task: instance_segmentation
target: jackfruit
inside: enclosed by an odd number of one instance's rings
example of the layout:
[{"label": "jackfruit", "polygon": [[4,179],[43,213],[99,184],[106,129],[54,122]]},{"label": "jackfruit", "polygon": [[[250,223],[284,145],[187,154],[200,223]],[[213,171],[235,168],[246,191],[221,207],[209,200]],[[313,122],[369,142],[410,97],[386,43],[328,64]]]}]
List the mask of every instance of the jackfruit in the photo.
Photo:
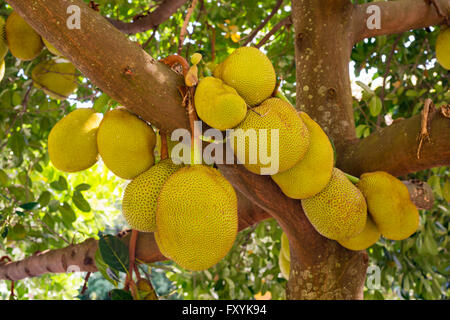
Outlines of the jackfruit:
[{"label": "jackfruit", "polygon": [[154,163],[154,149],[156,142],[156,135],[152,127],[132,113],[123,108],[107,111],[100,125],[97,136],[97,144],[100,155],[107,168],[116,175],[124,179],[133,179],[150,168]]},{"label": "jackfruit", "polygon": [[290,262],[290,251],[289,242],[287,236],[284,232],[282,232],[281,241],[281,254],[283,254],[286,259],[286,260]]},{"label": "jackfruit", "polygon": [[350,182],[343,172],[336,168],[333,168],[332,176],[328,184],[323,190],[313,197],[301,200],[302,206],[307,217],[311,223],[319,233],[328,238],[334,240],[340,240],[356,236],[364,229],[367,217],[367,206],[363,195],[359,189]]},{"label": "jackfruit", "polygon": [[77,89],[78,85],[76,79],[76,68],[71,63],[63,62],[58,63],[54,60],[47,61],[43,61],[36,65],[32,71],[32,75],[33,83],[35,87],[43,90],[46,94],[55,99],[60,100],[64,100]]},{"label": "jackfruit", "polygon": [[450,70],[450,28],[448,28],[444,30],[441,30],[437,38],[435,46],[436,56],[436,58],[443,68]]},{"label": "jackfruit", "polygon": [[377,228],[370,215],[368,215],[366,224],[362,232],[354,237],[342,240],[338,240],[339,244],[348,249],[357,251],[360,250],[364,250],[368,248],[377,242],[381,235],[380,231]]},{"label": "jackfruit", "polygon": [[399,180],[386,172],[378,171],[377,172],[365,173],[361,175],[359,183],[357,185],[366,199],[369,211],[378,229],[385,238],[393,240],[402,240],[407,238],[413,234],[417,229],[419,225],[419,215],[418,210],[411,200],[407,187]]},{"label": "jackfruit", "polygon": [[249,106],[256,106],[271,96],[275,88],[276,82],[276,76],[274,68],[272,64],[265,54],[256,48],[252,47],[242,47],[237,49],[224,60],[214,71],[214,76],[223,80],[228,85],[234,88],[238,93],[246,102]]},{"label": "jackfruit", "polygon": [[239,124],[245,117],[247,112],[247,107],[245,101],[237,94],[236,90],[224,84],[222,80],[211,77],[206,77],[200,81],[196,89],[195,96],[195,108],[199,117],[210,126],[221,131],[232,128]]},{"label": "jackfruit", "polygon": [[[291,168],[304,157],[308,149],[310,141],[310,135],[306,126],[295,109],[288,103],[278,98],[271,98],[266,100],[259,106],[254,108],[247,113],[247,117],[237,126],[230,136],[234,141],[231,146],[240,162],[250,171],[257,174],[274,174],[285,171]],[[272,144],[277,142],[275,134],[278,134],[278,145]],[[272,155],[276,159],[269,159],[264,159]],[[272,162],[278,160],[278,166]],[[252,140],[247,138],[252,136]],[[273,133],[272,130],[278,130]]]},{"label": "jackfruit", "polygon": [[44,43],[47,48],[49,52],[56,56],[62,56],[60,52],[50,43],[44,38],[42,38],[43,43]]},{"label": "jackfruit", "polygon": [[32,27],[14,10],[7,19],[6,24],[6,37],[9,48],[13,56],[22,60],[32,60],[38,56],[42,49],[43,45],[40,35],[34,31]]},{"label": "jackfruit", "polygon": [[8,46],[7,42],[6,37],[5,20],[2,18],[4,17],[0,17],[0,60],[3,60],[6,55],[8,51]]},{"label": "jackfruit", "polygon": [[101,114],[96,113],[93,109],[82,108],[74,110],[59,121],[56,124],[51,130],[48,139],[48,149],[50,161],[59,170],[66,172],[75,172],[87,169],[96,163],[98,159],[98,152],[96,140],[96,136],[99,125],[101,121]]},{"label": "jackfruit", "polygon": [[298,113],[306,126],[310,134],[310,145],[305,157],[301,160],[292,168],[286,171],[271,176],[272,178],[282,190],[284,194],[291,198],[298,199],[302,199],[312,197],[321,191],[328,183],[331,177],[334,163],[334,152],[330,141],[325,133],[318,124],[305,113]]},{"label": "jackfruit", "polygon": [[289,280],[290,272],[290,261],[288,261],[284,255],[280,253],[279,257],[278,258],[278,262],[281,274],[285,279]]},{"label": "jackfruit", "polygon": [[230,250],[236,238],[238,225],[237,206],[237,196],[232,186],[216,169],[202,165],[195,165],[184,167],[172,174],[163,186],[159,195],[156,216],[156,227],[155,238],[159,248],[163,255],[171,259],[182,267],[189,270],[202,270],[207,269],[218,263]]},{"label": "jackfruit", "polygon": [[182,167],[180,166],[174,165],[170,159],[164,159],[149,169],[138,176],[128,184],[124,192],[122,203],[122,212],[127,222],[133,229],[144,232],[154,232],[156,229],[156,215],[157,199],[161,189],[166,180],[177,170]]}]

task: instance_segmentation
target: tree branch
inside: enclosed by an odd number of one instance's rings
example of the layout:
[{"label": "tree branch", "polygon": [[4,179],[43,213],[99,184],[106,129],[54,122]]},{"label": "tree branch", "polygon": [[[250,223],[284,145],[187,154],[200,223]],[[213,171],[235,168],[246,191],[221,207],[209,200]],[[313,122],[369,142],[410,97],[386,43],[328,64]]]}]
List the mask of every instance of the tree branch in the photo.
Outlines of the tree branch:
[{"label": "tree branch", "polygon": [[262,38],[255,47],[258,48],[259,48],[265,44],[270,38],[273,35],[281,28],[284,26],[290,26],[292,23],[292,18],[291,16],[287,16],[279,22]]},{"label": "tree branch", "polygon": [[153,29],[165,21],[181,7],[188,0],[166,0],[160,4],[157,9],[145,16],[130,23],[124,22],[110,18],[106,18],[109,22],[119,30],[126,34],[134,34],[147,31],[148,30]]},{"label": "tree branch", "polygon": [[439,109],[433,118],[429,132],[431,141],[424,139],[420,154],[420,159],[417,158],[417,149],[419,144],[418,137],[421,131],[421,115],[417,115],[411,118],[397,122],[376,132],[361,140],[348,144],[346,148],[340,152],[337,158],[337,166],[343,170],[357,176],[365,172],[381,170],[386,171],[395,176],[402,176],[414,172],[438,166],[446,166],[450,165],[450,119],[443,116]]},{"label": "tree branch", "polygon": [[[423,0],[397,0],[399,1],[373,2],[357,5],[353,14],[354,30],[354,43],[358,42],[366,38],[382,35],[394,34],[440,24],[445,20],[443,16],[439,14],[434,5],[431,4],[431,1]],[[367,13],[367,8],[373,5],[379,7],[381,16],[380,25],[381,29],[369,29],[367,26],[367,19],[374,13]],[[436,4],[441,8],[442,13],[449,17],[450,15],[450,1],[446,0],[435,0]]]}]

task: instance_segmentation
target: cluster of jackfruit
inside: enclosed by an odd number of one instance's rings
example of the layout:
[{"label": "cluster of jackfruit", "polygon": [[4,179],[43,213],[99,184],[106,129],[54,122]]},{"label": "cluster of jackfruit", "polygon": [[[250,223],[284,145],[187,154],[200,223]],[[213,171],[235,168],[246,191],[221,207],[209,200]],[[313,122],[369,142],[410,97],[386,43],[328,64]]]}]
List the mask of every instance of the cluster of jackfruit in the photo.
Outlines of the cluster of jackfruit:
[{"label": "cluster of jackfruit", "polygon": [[4,58],[9,50],[13,56],[21,60],[26,61],[34,60],[40,53],[45,45],[50,53],[56,56],[49,60],[45,60],[39,63],[33,68],[31,76],[34,86],[39,89],[43,90],[46,94],[55,99],[64,100],[78,88],[77,81],[76,68],[60,54],[58,50],[36,32],[17,12],[13,11],[8,17],[6,21],[0,16],[0,80],[3,79],[5,71],[5,62]]}]

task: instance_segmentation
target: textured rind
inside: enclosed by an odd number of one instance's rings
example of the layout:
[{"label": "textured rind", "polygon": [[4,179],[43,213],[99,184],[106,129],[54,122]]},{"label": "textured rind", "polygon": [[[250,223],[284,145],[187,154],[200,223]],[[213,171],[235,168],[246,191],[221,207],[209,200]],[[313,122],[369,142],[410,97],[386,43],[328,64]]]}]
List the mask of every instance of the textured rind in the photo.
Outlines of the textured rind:
[{"label": "textured rind", "polygon": [[3,17],[0,17],[0,60],[4,59],[8,51],[8,46],[6,38],[6,32],[5,25],[6,27],[5,21]]},{"label": "textured rind", "polygon": [[8,44],[8,46],[13,56],[20,59],[25,61],[32,60],[38,56],[41,51],[43,47],[43,43],[39,34],[35,32],[21,16],[17,12],[13,11],[7,19],[6,24],[6,37]]},{"label": "textured rind", "polygon": [[436,57],[438,61],[442,67],[448,70],[450,70],[450,28],[447,28],[439,33],[438,37],[437,37],[435,49],[436,55]]},{"label": "textured rind", "polygon": [[159,195],[156,216],[157,231],[155,233],[155,239],[163,255],[171,259],[184,268],[190,270],[202,270],[207,269],[218,263],[230,250],[236,238],[238,225],[237,206],[237,196],[232,186],[216,169],[202,165],[194,165],[182,168],[170,176],[164,185]]},{"label": "textured rind", "polygon": [[174,164],[169,158],[161,161],[143,173],[138,176],[128,184],[124,192],[122,203],[122,212],[127,222],[132,228],[142,232],[152,232],[156,231],[156,215],[157,199],[164,183],[175,171],[182,167]]},{"label": "textured rind", "polygon": [[283,231],[281,238],[281,254],[283,254],[286,259],[286,260],[290,262],[290,251],[289,242],[286,234]]},{"label": "textured rind", "polygon": [[282,190],[284,194],[291,198],[298,199],[303,199],[311,197],[320,192],[328,183],[331,177],[334,161],[334,154],[332,146],[328,137],[318,124],[313,120],[304,112],[300,112],[299,114],[306,126],[310,134],[310,144],[307,152],[303,159],[298,162],[293,168],[271,176],[272,178]]},{"label": "textured rind", "polygon": [[377,228],[369,214],[367,220],[365,227],[362,232],[356,236],[348,239],[338,240],[339,244],[348,249],[357,251],[364,250],[368,248],[377,242],[381,235],[380,231]]},{"label": "textured rind", "polygon": [[334,240],[340,240],[356,236],[364,229],[367,217],[367,206],[363,194],[348,179],[339,169],[333,168],[332,176],[330,181],[326,187],[318,194],[310,198],[301,200],[302,205],[306,215],[311,223],[319,233],[328,238]]},{"label": "textured rind", "polygon": [[278,259],[279,267],[283,277],[288,280],[289,280],[290,270],[290,261],[288,261],[284,255],[285,254],[280,253]]},{"label": "textured rind", "polygon": [[411,200],[407,187],[399,180],[386,172],[378,171],[377,172],[365,173],[361,175],[359,183],[357,185],[365,197],[368,205],[368,209],[378,229],[385,238],[392,240],[402,240],[407,238],[413,234],[417,229],[419,225],[419,214],[418,210]]},{"label": "textured rind", "polygon": [[100,125],[97,136],[97,143],[100,155],[107,168],[116,175],[124,179],[133,179],[151,167],[154,163],[154,155],[153,151],[156,143],[156,136],[151,126],[136,116],[125,109],[121,108],[112,110],[106,113]]},{"label": "textured rind", "polygon": [[87,169],[96,163],[98,159],[98,153],[96,139],[97,130],[101,120],[101,115],[96,113],[93,109],[81,108],[73,111],[56,123],[50,132],[48,139],[48,149],[50,160],[57,169],[66,172],[75,172]]},{"label": "textured rind", "polygon": [[65,99],[77,89],[76,74],[75,76],[76,69],[74,65],[70,63],[58,63],[53,60],[42,61],[32,69],[32,77],[34,86],[40,89],[53,98],[63,100]]},{"label": "textured rind", "polygon": [[[249,144],[248,139],[245,139],[245,159],[237,152],[242,146],[238,146],[237,142],[244,137],[248,129],[255,129],[258,137],[258,147],[260,144],[260,133],[259,129],[267,129],[267,154],[271,155],[271,129],[279,129],[279,164],[278,173],[290,169],[304,157],[308,149],[310,142],[310,135],[305,125],[295,109],[288,103],[278,98],[271,98],[266,100],[259,106],[254,108],[247,113],[247,117],[236,127],[234,132],[235,136],[235,142],[232,146],[235,153],[240,162],[250,171],[257,174],[261,174],[261,168],[269,168],[271,165],[263,165],[260,160],[259,155],[259,150],[253,150],[257,156],[257,163],[253,164],[249,162]],[[242,131],[236,131],[238,129],[242,129]]]},{"label": "textured rind", "polygon": [[201,80],[196,89],[195,96],[195,107],[199,117],[210,126],[219,130],[224,130],[232,128],[239,124],[245,117],[247,112],[247,107],[245,101],[237,94],[236,90],[224,84],[222,80],[211,77],[206,77]]},{"label": "textured rind", "polygon": [[226,84],[236,89],[239,94],[246,102],[249,106],[255,106],[271,96],[275,88],[276,80],[276,76],[274,68],[267,56],[259,50],[253,47],[242,47],[237,49],[231,54],[214,70],[214,76],[221,78]]}]

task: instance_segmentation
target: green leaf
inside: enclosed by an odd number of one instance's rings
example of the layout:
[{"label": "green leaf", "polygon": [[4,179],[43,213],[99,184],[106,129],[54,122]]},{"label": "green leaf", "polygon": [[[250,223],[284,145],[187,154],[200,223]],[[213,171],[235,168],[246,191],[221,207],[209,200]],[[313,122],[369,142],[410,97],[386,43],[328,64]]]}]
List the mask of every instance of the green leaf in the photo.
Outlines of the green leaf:
[{"label": "green leaf", "polygon": [[121,272],[127,273],[129,264],[129,254],[128,247],[121,241],[118,238],[108,235],[104,236],[101,236],[99,242],[99,248],[103,259],[106,264],[112,268]]},{"label": "green leaf", "polygon": [[84,212],[88,212],[92,209],[91,208],[89,204],[85,199],[81,193],[80,191],[74,191],[72,198],[73,203],[74,203],[77,208]]},{"label": "green leaf", "polygon": [[96,100],[93,105],[93,109],[97,112],[101,113],[105,113],[106,112],[108,108],[108,104],[110,100],[110,98],[106,93],[102,93],[102,95],[98,98]]},{"label": "green leaf", "polygon": [[133,300],[133,299],[132,295],[128,292],[124,290],[120,289],[113,289],[110,293],[111,300]]},{"label": "green leaf", "polygon": [[68,187],[66,179],[62,176],[59,176],[58,180],[51,183],[50,182],[50,186],[54,189],[58,191],[62,191],[67,190]]},{"label": "green leaf", "polygon": [[[117,286],[118,282],[117,283],[118,276],[118,272],[115,270],[109,267],[104,261],[101,255],[101,253],[99,249],[98,248],[95,254],[95,263],[99,272],[100,272],[105,279],[115,286]],[[111,272],[115,278],[115,279],[113,279],[113,277],[110,277]]]},{"label": "green leaf", "polygon": [[40,203],[41,208],[46,207],[49,203],[51,199],[51,193],[48,191],[43,191],[39,197],[38,200],[39,205]]},{"label": "green leaf", "polygon": [[62,216],[62,219],[65,226],[69,228],[71,227],[73,222],[75,221],[77,217],[74,211],[70,205],[66,202],[64,202],[64,204],[58,208]]},{"label": "green leaf", "polygon": [[444,184],[444,185],[442,189],[442,194],[444,199],[449,203],[450,203],[450,180],[447,180]]},{"label": "green leaf", "polygon": [[434,193],[437,195],[441,198],[443,197],[443,196],[440,183],[440,177],[435,175],[432,175],[427,181],[427,182],[431,187]]},{"label": "green leaf", "polygon": [[408,89],[405,94],[408,97],[415,97],[417,96],[417,92],[416,91],[412,89]]},{"label": "green leaf", "polygon": [[9,228],[7,227],[5,227],[2,232],[1,236],[3,237],[1,238],[6,238],[8,234],[9,230]]},{"label": "green leaf", "polygon": [[367,125],[363,124],[361,124],[356,127],[356,134],[358,138],[361,138],[363,135],[364,131],[367,127]]},{"label": "green leaf", "polygon": [[6,172],[1,169],[0,170],[0,185],[6,186],[9,182],[9,177],[6,173]]},{"label": "green leaf", "polygon": [[35,209],[39,206],[39,202],[30,202],[23,204],[19,206],[21,208],[25,210],[26,211],[34,210]]},{"label": "green leaf", "polygon": [[370,114],[374,117],[378,116],[380,113],[382,109],[382,104],[381,99],[377,96],[373,96],[370,101],[369,104],[369,108]]},{"label": "green leaf", "polygon": [[79,192],[85,191],[90,189],[92,187],[88,184],[84,183],[77,185],[75,188],[76,191],[81,191]]},{"label": "green leaf", "polygon": [[365,92],[372,96],[375,95],[375,92],[368,86],[360,81],[356,81],[356,84],[362,88]]}]

